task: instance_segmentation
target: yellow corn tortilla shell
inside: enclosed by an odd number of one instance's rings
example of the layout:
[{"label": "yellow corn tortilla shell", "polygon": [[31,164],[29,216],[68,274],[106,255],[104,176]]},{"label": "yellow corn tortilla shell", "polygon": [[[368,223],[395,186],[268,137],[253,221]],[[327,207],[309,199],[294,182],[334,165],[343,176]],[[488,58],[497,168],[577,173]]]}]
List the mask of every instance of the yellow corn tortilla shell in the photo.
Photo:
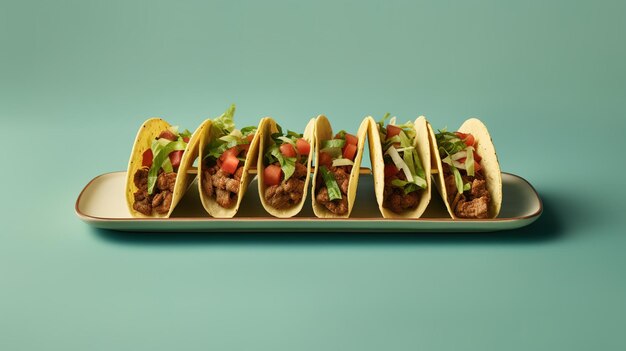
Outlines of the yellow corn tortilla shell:
[{"label": "yellow corn tortilla shell", "polygon": [[275,217],[282,218],[289,218],[298,214],[301,210],[306,199],[308,186],[310,179],[311,167],[311,163],[314,151],[315,125],[314,119],[311,119],[304,130],[303,137],[311,146],[308,158],[306,163],[307,171],[307,175],[305,181],[302,198],[300,202],[292,207],[287,209],[277,209],[269,205],[265,200],[264,194],[266,187],[264,180],[264,155],[267,149],[272,144],[271,134],[278,132],[276,123],[271,117],[267,117],[262,120],[263,130],[259,144],[259,152],[257,162],[257,178],[259,197],[264,208],[268,213]]},{"label": "yellow corn tortilla shell", "polygon": [[357,189],[360,169],[363,153],[365,141],[369,127],[368,119],[364,119],[360,125],[356,135],[358,139],[357,151],[349,179],[348,194],[347,192],[348,202],[348,210],[346,214],[342,215],[338,215],[331,212],[323,205],[317,202],[315,196],[315,188],[319,167],[319,153],[322,142],[333,138],[334,136],[332,128],[329,121],[323,114],[316,118],[315,135],[315,150],[316,154],[315,161],[315,169],[312,184],[312,207],[315,215],[319,218],[348,218],[354,205]]},{"label": "yellow corn tortilla shell", "polygon": [[[501,172],[494,145],[486,126],[478,119],[471,118],[464,122],[457,131],[463,133],[468,133],[473,135],[477,143],[476,152],[482,159],[480,163],[486,180],[487,189],[491,197],[489,208],[489,218],[496,218],[500,212],[502,200],[502,183]],[[448,211],[453,219],[458,219],[453,210],[448,200],[447,191],[445,185],[445,177],[443,171],[442,161],[435,141],[433,153],[435,157],[438,173],[435,177],[437,188],[442,197]]]},{"label": "yellow corn tortilla shell", "polygon": [[394,218],[413,219],[420,218],[429,204],[431,197],[431,157],[432,145],[435,141],[430,125],[424,116],[420,116],[415,120],[414,125],[416,135],[413,142],[425,172],[427,185],[426,189],[420,190],[418,205],[415,209],[404,211],[400,214],[383,207],[384,181],[384,170],[383,149],[380,138],[377,122],[371,117],[366,118],[369,122],[368,140],[376,197],[379,209],[384,218]]},{"label": "yellow corn tortilla shell", "polygon": [[146,218],[168,218],[171,214],[195,178],[189,176],[188,171],[197,157],[198,153],[197,146],[201,132],[201,126],[193,133],[185,150],[177,173],[171,206],[167,214],[159,214],[155,212],[151,216],[147,216],[137,211],[133,208],[134,198],[134,194],[138,189],[134,183],[134,176],[136,171],[142,167],[143,152],[151,147],[152,142],[163,131],[172,126],[161,118],[152,118],[145,121],[138,131],[131,154],[127,170],[126,195],[127,205],[130,213],[133,217]]},{"label": "yellow corn tortilla shell", "polygon": [[212,121],[209,119],[202,123],[205,127],[200,137],[199,148],[198,177],[198,189],[203,206],[210,216],[217,218],[230,218],[234,217],[238,210],[250,182],[251,178],[249,174],[250,169],[255,163],[257,158],[259,139],[260,141],[262,126],[265,120],[261,120],[251,144],[243,166],[244,168],[241,180],[236,204],[231,208],[225,208],[221,206],[216,202],[215,198],[207,196],[203,190],[202,186],[203,182],[203,170],[204,164],[202,161],[204,158],[204,149],[206,145],[210,143]]}]

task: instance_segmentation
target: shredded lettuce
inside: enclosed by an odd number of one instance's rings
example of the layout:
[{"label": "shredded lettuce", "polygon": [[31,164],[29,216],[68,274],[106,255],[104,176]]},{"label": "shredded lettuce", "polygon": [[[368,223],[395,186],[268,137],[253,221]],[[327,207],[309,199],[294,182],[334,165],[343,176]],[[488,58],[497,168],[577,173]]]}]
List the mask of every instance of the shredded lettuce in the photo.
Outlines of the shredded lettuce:
[{"label": "shredded lettuce", "polygon": [[250,144],[246,137],[257,132],[257,126],[249,126],[245,127],[240,130],[236,129],[234,122],[235,105],[234,104],[225,112],[219,117],[213,120],[211,128],[210,142],[204,147],[204,160],[211,158],[216,160],[227,150],[235,146],[245,144]]},{"label": "shredded lettuce", "polygon": [[342,199],[341,191],[333,175],[325,166],[321,166],[320,169],[322,177],[327,189],[330,201]]},{"label": "shredded lettuce", "polygon": [[322,142],[321,148],[323,149],[338,148],[340,149],[344,147],[346,142],[344,139],[330,139]]},{"label": "shredded lettuce", "polygon": [[[169,154],[174,151],[180,150],[184,150],[188,144],[183,141],[171,141],[160,149],[157,154],[154,154],[153,162],[148,175],[148,193],[151,194],[153,193],[157,178],[159,169],[161,169],[166,161],[170,162],[169,161]],[[171,168],[171,162],[170,165]]]},{"label": "shredded lettuce", "polygon": [[211,132],[212,140],[228,134],[235,129],[234,118],[235,108],[235,104],[232,104],[226,112],[219,117],[213,120],[211,127]]},{"label": "shredded lettuce", "polygon": [[278,145],[274,143],[269,149],[265,156],[268,161],[268,165],[278,161],[284,174],[284,180],[282,181],[286,181],[291,177],[295,171],[295,164],[297,160],[295,157],[286,157],[281,153]]},{"label": "shredded lettuce", "polygon": [[[425,189],[427,185],[426,180],[426,175],[418,154],[414,146],[414,142],[416,135],[414,123],[410,121],[396,126],[402,129],[399,134],[388,139],[386,137],[385,121],[389,118],[390,114],[388,113],[377,123],[383,149],[385,163],[393,162],[397,167],[403,171],[407,180],[394,179],[391,183],[392,186],[403,188],[406,194],[421,189]],[[389,121],[390,125],[395,123],[393,118]],[[398,143],[400,148],[395,148]]]},{"label": "shredded lettuce", "polygon": [[[278,161],[284,174],[284,178],[283,182],[288,180],[292,176],[295,171],[295,163],[299,161],[306,162],[307,158],[303,158],[301,159],[296,146],[296,140],[303,137],[303,135],[289,130],[287,132],[284,136],[280,125],[276,124],[278,132],[271,134],[271,138],[273,143],[264,154],[266,161],[266,165],[272,164]],[[296,157],[285,157],[280,151],[280,146],[285,143],[292,144],[296,152]]]}]

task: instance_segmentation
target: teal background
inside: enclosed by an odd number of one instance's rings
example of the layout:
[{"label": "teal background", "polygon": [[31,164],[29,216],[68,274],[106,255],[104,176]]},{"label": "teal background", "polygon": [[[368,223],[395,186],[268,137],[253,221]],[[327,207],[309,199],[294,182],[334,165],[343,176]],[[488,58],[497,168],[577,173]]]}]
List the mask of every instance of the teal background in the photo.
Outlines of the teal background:
[{"label": "teal background", "polygon": [[[626,268],[623,173],[626,94],[626,3],[619,1],[404,1],[380,2],[349,1],[181,2],[149,1],[0,1],[0,114],[5,148],[3,152],[0,251],[0,350],[169,350],[173,349],[268,350],[556,350],[626,350]],[[85,184],[100,173],[125,169],[135,132],[144,119],[158,115],[191,130],[206,118],[218,116],[232,102],[238,103],[238,125],[252,124],[269,114],[291,129],[303,128],[309,118],[325,112],[336,127],[355,130],[364,115],[382,116],[387,110],[405,121],[424,113],[435,126],[455,128],[468,116],[479,116],[490,128],[504,171],[521,175],[533,183],[544,200],[545,212],[538,222],[523,230],[485,234],[348,234],[344,233],[282,234],[135,234],[93,230],[74,216],[74,201]]]}]

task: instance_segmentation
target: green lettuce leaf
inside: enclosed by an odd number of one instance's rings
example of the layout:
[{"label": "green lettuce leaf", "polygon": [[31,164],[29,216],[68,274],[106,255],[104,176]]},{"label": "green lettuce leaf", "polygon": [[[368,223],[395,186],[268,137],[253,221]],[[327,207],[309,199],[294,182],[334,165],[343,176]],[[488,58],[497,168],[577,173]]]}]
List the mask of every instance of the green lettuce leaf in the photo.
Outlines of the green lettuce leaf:
[{"label": "green lettuce leaf", "polygon": [[321,166],[320,169],[322,176],[324,182],[328,190],[329,200],[335,200],[342,199],[341,191],[332,173],[325,166]]}]

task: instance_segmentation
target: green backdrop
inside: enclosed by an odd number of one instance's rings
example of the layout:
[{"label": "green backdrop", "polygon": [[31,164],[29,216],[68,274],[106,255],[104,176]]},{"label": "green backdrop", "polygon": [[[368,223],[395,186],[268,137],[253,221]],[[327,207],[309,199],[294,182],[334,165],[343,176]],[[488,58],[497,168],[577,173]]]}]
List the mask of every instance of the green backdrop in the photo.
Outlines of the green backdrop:
[{"label": "green backdrop", "polygon": [[[219,1],[0,1],[0,116],[4,143],[0,211],[0,350],[170,350],[174,349],[257,350],[553,350],[626,349],[626,272],[624,204],[624,142],[626,95],[626,4],[621,1],[311,1]],[[387,110],[405,121],[424,113],[435,127],[456,128],[466,117],[478,116],[489,126],[504,170],[525,177],[536,187],[546,205],[542,219],[524,230],[486,234],[347,234],[343,233],[281,234],[131,234],[94,230],[76,218],[72,207],[83,185],[101,173],[125,169],[135,131],[144,119],[158,115],[193,130],[203,119],[217,116],[232,102],[237,103],[239,125],[252,124],[269,114],[291,129],[303,128],[309,118],[324,112],[337,128],[355,130],[364,115],[382,116]]]}]

